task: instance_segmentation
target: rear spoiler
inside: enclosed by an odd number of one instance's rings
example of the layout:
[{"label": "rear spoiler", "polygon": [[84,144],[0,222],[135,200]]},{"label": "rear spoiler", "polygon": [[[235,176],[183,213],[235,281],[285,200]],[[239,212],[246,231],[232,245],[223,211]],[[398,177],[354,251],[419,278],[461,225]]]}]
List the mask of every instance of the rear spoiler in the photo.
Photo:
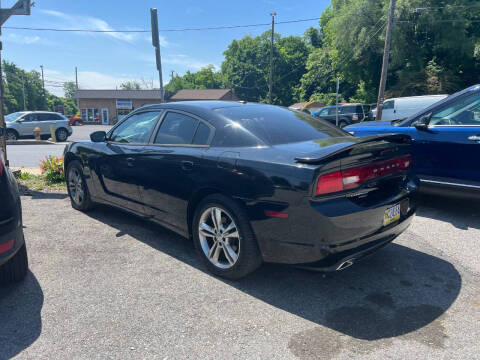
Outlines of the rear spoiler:
[{"label": "rear spoiler", "polygon": [[294,160],[299,163],[310,164],[315,164],[331,158],[342,153],[349,151],[359,145],[377,141],[386,141],[394,143],[408,143],[411,141],[411,137],[409,135],[401,134],[382,134],[378,135],[374,135],[360,138],[357,142],[345,143],[346,146],[342,148],[332,152],[328,152],[328,147],[322,152],[315,154],[311,157],[298,157]]}]

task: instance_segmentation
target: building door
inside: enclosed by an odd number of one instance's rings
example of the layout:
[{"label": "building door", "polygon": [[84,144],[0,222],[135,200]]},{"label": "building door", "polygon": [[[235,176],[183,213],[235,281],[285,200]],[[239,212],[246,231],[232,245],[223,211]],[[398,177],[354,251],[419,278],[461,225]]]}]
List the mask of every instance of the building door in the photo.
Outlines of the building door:
[{"label": "building door", "polygon": [[103,125],[108,125],[109,123],[109,117],[108,108],[102,108],[101,112],[102,122]]}]

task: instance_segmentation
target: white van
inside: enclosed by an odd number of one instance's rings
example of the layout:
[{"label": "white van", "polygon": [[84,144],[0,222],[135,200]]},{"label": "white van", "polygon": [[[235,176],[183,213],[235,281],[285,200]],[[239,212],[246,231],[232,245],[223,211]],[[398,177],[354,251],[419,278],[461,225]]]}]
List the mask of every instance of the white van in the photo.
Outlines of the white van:
[{"label": "white van", "polygon": [[[406,118],[443,99],[447,97],[448,95],[441,94],[443,95],[428,95],[422,96],[402,97],[389,99],[384,101],[382,116],[382,120],[394,120]],[[376,109],[372,111],[373,118],[376,119]]]}]

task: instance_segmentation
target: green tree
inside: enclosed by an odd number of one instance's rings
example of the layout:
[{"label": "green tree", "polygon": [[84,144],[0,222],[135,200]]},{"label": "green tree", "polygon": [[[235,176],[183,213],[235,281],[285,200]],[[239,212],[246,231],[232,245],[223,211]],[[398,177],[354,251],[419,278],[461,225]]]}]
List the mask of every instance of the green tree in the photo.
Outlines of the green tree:
[{"label": "green tree", "polygon": [[74,99],[74,97],[76,93],[77,90],[76,83],[72,81],[67,81],[69,82],[65,82],[63,86],[65,99],[66,98],[69,99]]},{"label": "green tree", "polygon": [[138,90],[142,89],[140,82],[134,80],[132,81],[127,81],[120,84],[120,89],[125,90]]}]

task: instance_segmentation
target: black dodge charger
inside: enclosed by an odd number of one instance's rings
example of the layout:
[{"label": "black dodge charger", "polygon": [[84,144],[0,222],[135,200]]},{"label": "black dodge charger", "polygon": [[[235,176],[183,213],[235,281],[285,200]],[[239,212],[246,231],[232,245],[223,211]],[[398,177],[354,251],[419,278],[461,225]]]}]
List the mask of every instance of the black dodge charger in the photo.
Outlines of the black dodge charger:
[{"label": "black dodge charger", "polygon": [[263,261],[281,263],[321,270],[340,270],[389,243],[407,228],[415,211],[415,197],[419,181],[411,174],[410,137],[403,135],[386,135],[357,138],[327,123],[306,114],[275,106],[235,102],[193,101],[144,106],[133,112],[106,133],[99,131],[91,134],[91,141],[71,143],[66,147],[64,157],[68,191],[74,208],[85,212],[97,203],[108,204],[152,220],[193,240],[202,259],[211,272],[227,278],[240,278],[258,268]]},{"label": "black dodge charger", "polygon": [[[4,166],[2,150],[0,148],[0,283],[8,283],[22,280],[25,276],[28,270],[28,263],[27,254],[23,232],[21,204],[17,185],[10,170]],[[0,137],[3,133],[4,129],[0,127]]]}]

